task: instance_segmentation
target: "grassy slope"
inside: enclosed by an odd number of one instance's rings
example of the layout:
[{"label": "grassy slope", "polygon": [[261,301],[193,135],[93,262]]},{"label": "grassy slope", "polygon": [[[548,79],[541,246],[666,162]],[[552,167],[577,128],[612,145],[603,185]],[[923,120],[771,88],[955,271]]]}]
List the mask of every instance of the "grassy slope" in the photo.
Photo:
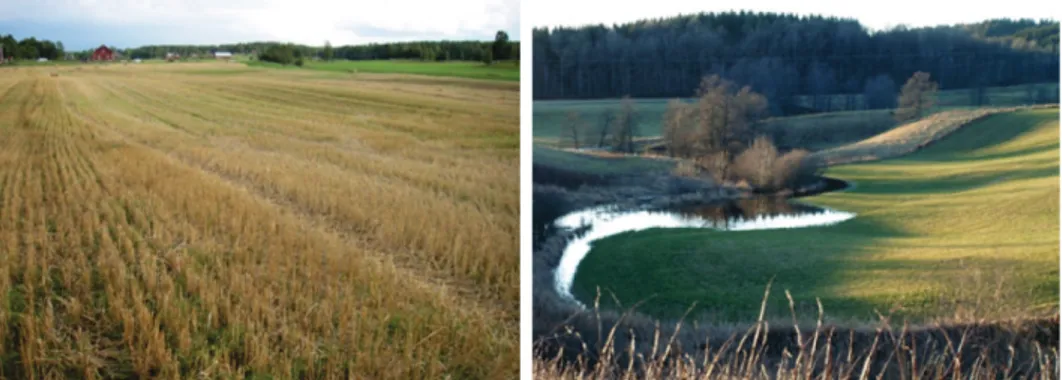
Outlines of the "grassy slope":
[{"label": "grassy slope", "polygon": [[868,137],[845,144],[831,146],[813,153],[813,158],[829,166],[868,161],[874,161],[902,156],[916,151],[925,146],[948,136],[956,130],[970,124],[974,121],[989,115],[1014,111],[1020,108],[1009,107],[1005,108],[987,107],[985,108],[974,108],[952,109],[935,113],[929,116]]},{"label": "grassy slope", "polygon": [[0,306],[0,377],[214,378],[446,378],[511,378],[518,370],[519,93],[515,89],[497,90],[425,83],[379,82],[364,76],[326,79],[299,71],[261,69],[240,75],[195,76],[201,70],[225,70],[236,64],[174,64],[158,65],[109,65],[65,68],[54,78],[50,69],[0,69]]},{"label": "grassy slope", "polygon": [[[332,62],[307,61],[303,68],[307,69],[347,73],[354,72],[393,74],[411,74],[433,76],[453,77],[518,82],[520,75],[518,63],[510,62],[499,62],[488,66],[478,62],[430,62],[399,60],[379,60],[359,61],[337,60]],[[266,62],[252,61],[248,65],[254,67],[284,67],[279,65]],[[295,68],[295,66],[287,66],[287,68]]]},{"label": "grassy slope", "polygon": [[[1058,108],[995,115],[964,128],[935,145],[904,158],[832,168],[827,174],[856,182],[855,190],[814,197],[811,202],[860,214],[854,219],[836,226],[789,230],[720,233],[696,229],[660,230],[616,236],[596,243],[576,276],[576,290],[586,297],[596,285],[615,292],[626,305],[649,299],[639,310],[661,316],[678,316],[694,301],[700,302],[698,312],[710,312],[722,320],[755,319],[764,286],[773,278],[775,290],[791,289],[801,311],[813,309],[815,297],[821,297],[828,314],[845,319],[867,320],[875,317],[874,311],[924,318],[1015,316],[1058,309],[1059,183]],[[788,315],[780,292],[775,292],[770,314]]]}]

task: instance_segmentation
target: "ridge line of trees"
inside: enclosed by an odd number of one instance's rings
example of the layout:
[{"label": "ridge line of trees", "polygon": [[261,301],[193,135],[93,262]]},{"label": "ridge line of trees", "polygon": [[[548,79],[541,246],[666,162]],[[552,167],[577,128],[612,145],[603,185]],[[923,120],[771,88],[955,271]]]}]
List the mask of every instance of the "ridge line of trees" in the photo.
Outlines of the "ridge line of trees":
[{"label": "ridge line of trees", "polygon": [[896,86],[918,71],[931,73],[942,89],[1002,86],[1059,81],[1058,22],[1047,20],[990,20],[983,23],[910,29],[903,26],[871,33],[856,20],[829,17],[743,12],[728,12],[687,15],[606,26],[539,28],[533,29],[533,99],[580,99],[632,97],[639,98],[689,97],[688,83],[697,83],[703,76],[716,75],[740,85],[747,85],[770,100],[769,110],[774,116],[802,112],[796,104],[798,95],[859,94],[871,87],[882,87],[886,77]]},{"label": "ridge line of trees", "polygon": [[[371,60],[402,59],[445,61],[449,60],[486,61],[489,55],[490,61],[507,60],[520,60],[520,41],[510,41],[507,33],[500,30],[492,41],[459,40],[455,41],[417,41],[334,46],[327,42],[321,46],[316,46],[270,41],[262,41],[228,44],[204,45],[148,45],[125,49],[113,49],[126,58],[159,59],[165,58],[167,53],[176,53],[182,57],[201,56],[206,57],[218,51],[225,51],[237,54],[261,54],[272,48],[290,49],[293,63],[296,56],[307,58],[316,56],[325,59]],[[28,37],[19,41],[9,34],[0,37],[0,45],[4,50],[4,57],[17,60],[44,57],[52,60],[65,58],[66,52],[62,43]],[[71,52],[75,59],[87,58],[96,47],[84,50]]]},{"label": "ridge line of trees", "polygon": [[130,57],[145,58],[163,58],[167,52],[173,52],[185,57],[193,54],[206,55],[216,51],[227,51],[236,54],[259,54],[278,46],[291,49],[292,55],[298,55],[302,57],[320,57],[324,59],[369,60],[401,59],[439,61],[457,60],[466,61],[483,61],[488,54],[493,60],[519,60],[520,41],[510,41],[504,32],[499,32],[494,41],[419,41],[332,46],[329,42],[319,47],[292,43],[266,42],[256,42],[214,45],[148,45],[124,50],[123,54]]}]

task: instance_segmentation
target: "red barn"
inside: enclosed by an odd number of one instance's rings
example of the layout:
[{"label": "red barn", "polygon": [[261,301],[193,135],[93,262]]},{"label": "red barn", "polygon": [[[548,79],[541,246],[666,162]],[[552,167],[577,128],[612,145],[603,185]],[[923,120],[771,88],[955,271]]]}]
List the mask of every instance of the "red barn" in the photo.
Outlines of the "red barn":
[{"label": "red barn", "polygon": [[104,45],[102,45],[93,52],[91,60],[96,61],[112,61],[114,58],[114,51]]}]

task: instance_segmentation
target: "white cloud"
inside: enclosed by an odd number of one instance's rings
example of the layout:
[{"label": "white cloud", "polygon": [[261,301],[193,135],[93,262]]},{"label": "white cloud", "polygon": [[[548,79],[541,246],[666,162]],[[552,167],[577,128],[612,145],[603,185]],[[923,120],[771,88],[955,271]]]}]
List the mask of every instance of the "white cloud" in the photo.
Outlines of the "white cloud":
[{"label": "white cloud", "polygon": [[[190,0],[9,0],[0,2],[0,26],[6,20],[19,20],[43,23],[87,23],[114,26],[140,25],[198,36],[201,29],[209,29],[211,37],[223,43],[238,40],[278,40],[319,45],[328,39],[334,44],[349,44],[393,40],[424,39],[491,39],[497,30],[505,30],[515,36],[519,35],[519,0],[455,0],[446,2],[418,0],[394,0],[358,2],[337,0],[230,0],[226,1]],[[359,30],[375,32],[373,36],[359,35]]]}]

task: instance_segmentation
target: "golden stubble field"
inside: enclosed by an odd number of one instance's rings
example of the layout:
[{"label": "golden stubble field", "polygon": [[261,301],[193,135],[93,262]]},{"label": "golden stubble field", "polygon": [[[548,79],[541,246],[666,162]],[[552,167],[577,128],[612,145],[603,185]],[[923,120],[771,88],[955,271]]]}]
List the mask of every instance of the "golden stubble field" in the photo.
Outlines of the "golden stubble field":
[{"label": "golden stubble field", "polygon": [[246,68],[241,65],[205,63],[0,69],[0,343],[0,373],[6,378],[196,377],[331,378],[497,378],[515,376],[518,369],[519,90],[516,84],[398,76],[344,75]]}]

